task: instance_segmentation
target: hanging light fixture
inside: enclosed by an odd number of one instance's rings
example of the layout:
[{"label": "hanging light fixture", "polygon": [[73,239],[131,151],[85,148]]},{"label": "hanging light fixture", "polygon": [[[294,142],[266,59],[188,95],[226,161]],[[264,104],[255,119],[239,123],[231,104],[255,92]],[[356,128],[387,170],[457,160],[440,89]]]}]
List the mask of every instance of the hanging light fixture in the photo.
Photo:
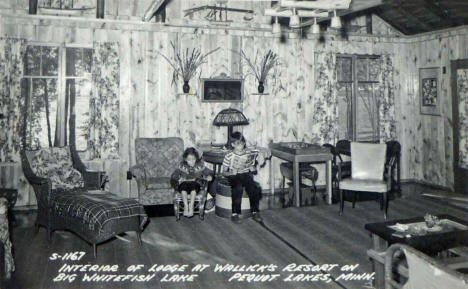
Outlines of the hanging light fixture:
[{"label": "hanging light fixture", "polygon": [[314,18],[314,24],[312,26],[312,33],[316,34],[320,33],[320,27],[317,22],[317,18]]},{"label": "hanging light fixture", "polygon": [[290,20],[289,26],[292,28],[296,28],[300,27],[300,19],[298,15],[296,14],[296,10],[294,7],[293,10]]},{"label": "hanging light fixture", "polygon": [[275,17],[275,22],[272,27],[272,34],[276,36],[280,35],[281,33],[281,26],[278,21],[278,17]]},{"label": "hanging light fixture", "polygon": [[336,11],[335,9],[334,12],[333,10],[334,15],[331,20],[331,28],[340,29],[342,27],[341,20],[339,16],[337,16]]}]

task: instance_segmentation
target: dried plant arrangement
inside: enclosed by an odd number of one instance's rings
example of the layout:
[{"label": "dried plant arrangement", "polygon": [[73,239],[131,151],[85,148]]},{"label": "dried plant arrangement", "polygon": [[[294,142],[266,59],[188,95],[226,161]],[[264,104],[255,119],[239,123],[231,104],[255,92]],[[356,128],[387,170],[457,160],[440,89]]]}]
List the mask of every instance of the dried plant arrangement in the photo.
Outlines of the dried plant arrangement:
[{"label": "dried plant arrangement", "polygon": [[173,61],[164,55],[159,53],[174,69],[173,76],[173,83],[179,77],[183,78],[184,84],[183,89],[184,93],[188,93],[190,88],[188,84],[190,80],[195,74],[198,68],[204,63],[206,63],[206,58],[211,54],[215,52],[221,48],[219,47],[212,50],[205,54],[202,54],[199,48],[194,48],[190,51],[188,48],[184,51],[180,52],[176,49],[175,45],[171,41],[171,45],[174,51],[174,56],[175,60]]},{"label": "dried plant arrangement", "polygon": [[263,57],[258,65],[256,65],[257,61],[257,54],[253,63],[250,58],[249,59],[242,49],[240,54],[245,60],[248,65],[252,71],[259,83],[258,90],[259,93],[263,93],[264,89],[263,85],[269,72],[277,65],[278,61],[278,55],[271,50],[268,51]]}]

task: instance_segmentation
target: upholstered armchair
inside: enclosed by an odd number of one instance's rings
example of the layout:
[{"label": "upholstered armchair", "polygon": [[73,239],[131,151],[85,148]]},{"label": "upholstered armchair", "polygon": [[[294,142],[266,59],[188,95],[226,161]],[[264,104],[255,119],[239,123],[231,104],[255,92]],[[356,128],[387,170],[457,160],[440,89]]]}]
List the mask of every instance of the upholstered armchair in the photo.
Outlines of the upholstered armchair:
[{"label": "upholstered armchair", "polygon": [[135,150],[136,164],[131,168],[131,172],[136,179],[138,188],[138,199],[141,204],[146,205],[173,204],[174,196],[174,191],[171,185],[170,180],[171,175],[181,161],[184,149],[184,144],[182,138],[172,137],[167,138],[137,138],[135,141]]},{"label": "upholstered armchair", "polygon": [[[385,289],[398,289],[402,288],[407,289],[421,289],[419,288],[432,289],[446,288],[455,289],[468,289],[468,276],[452,269],[450,265],[442,263],[446,260],[437,260],[409,246],[397,243],[389,247],[386,252],[385,261]],[[406,259],[406,270],[397,270],[398,266],[405,266],[403,265],[397,265],[402,263],[403,257]],[[399,272],[400,275],[395,276],[394,272]]]}]

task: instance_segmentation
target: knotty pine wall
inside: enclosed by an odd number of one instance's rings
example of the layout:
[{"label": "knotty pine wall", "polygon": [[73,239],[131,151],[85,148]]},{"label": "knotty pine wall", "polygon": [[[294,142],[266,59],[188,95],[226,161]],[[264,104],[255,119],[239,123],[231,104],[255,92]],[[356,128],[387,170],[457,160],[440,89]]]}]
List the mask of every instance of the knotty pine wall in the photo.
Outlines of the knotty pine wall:
[{"label": "knotty pine wall", "polygon": [[[114,41],[120,43],[120,119],[119,136],[120,160],[89,162],[90,167],[107,169],[111,176],[110,189],[124,196],[136,196],[136,183],[126,181],[126,171],[134,162],[134,140],[138,137],[155,137],[178,136],[183,138],[187,147],[202,142],[223,142],[226,138],[226,129],[212,126],[212,120],[220,110],[231,106],[241,109],[250,121],[250,125],[239,128],[250,142],[266,147],[270,141],[308,141],[314,103],[314,52],[331,51],[338,53],[375,54],[394,54],[397,134],[402,146],[402,178],[426,182],[449,187],[453,185],[453,170],[451,166],[451,154],[449,63],[451,59],[468,58],[464,49],[468,39],[466,28],[408,38],[387,36],[349,36],[347,41],[336,35],[327,34],[323,43],[315,35],[303,40],[294,33],[289,34],[286,42],[281,42],[267,31],[239,30],[208,28],[178,27],[127,21],[82,19],[56,17],[0,14],[0,35],[25,38],[30,42],[67,43],[89,45],[96,41]],[[195,79],[190,82],[194,95],[181,94],[181,80],[172,85],[172,70],[157,52],[168,56],[172,54],[171,41],[182,48],[201,47],[203,53],[220,46],[219,51],[211,55]],[[441,117],[419,115],[418,82],[418,67],[447,66],[447,74],[442,75],[444,102]],[[244,102],[235,104],[223,103],[206,103],[200,101],[198,77],[216,77],[223,73],[232,77],[245,77]],[[267,96],[255,94],[257,83],[246,67],[241,67],[238,54],[241,48],[248,55],[254,55],[257,50],[262,54],[271,49],[280,55],[281,64],[275,72],[276,81],[269,79],[266,85]],[[264,189],[269,189],[268,166],[260,170],[258,177]],[[18,206],[36,203],[33,196],[25,191],[18,202]],[[275,185],[279,186],[279,173],[276,169]],[[277,168],[280,160],[274,159],[273,166]]]}]

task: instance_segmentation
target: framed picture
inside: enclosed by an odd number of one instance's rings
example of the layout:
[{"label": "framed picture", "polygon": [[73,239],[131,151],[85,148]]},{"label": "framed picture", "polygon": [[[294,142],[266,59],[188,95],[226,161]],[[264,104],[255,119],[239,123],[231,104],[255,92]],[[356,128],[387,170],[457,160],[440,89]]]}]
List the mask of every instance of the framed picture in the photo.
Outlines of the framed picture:
[{"label": "framed picture", "polygon": [[420,68],[419,72],[420,94],[420,108],[421,114],[440,115],[441,100],[440,89],[440,69],[437,67],[433,67],[431,68]]},{"label": "framed picture", "polygon": [[202,78],[201,81],[202,96],[202,101],[207,102],[241,102],[243,99],[243,79],[217,78]]}]

